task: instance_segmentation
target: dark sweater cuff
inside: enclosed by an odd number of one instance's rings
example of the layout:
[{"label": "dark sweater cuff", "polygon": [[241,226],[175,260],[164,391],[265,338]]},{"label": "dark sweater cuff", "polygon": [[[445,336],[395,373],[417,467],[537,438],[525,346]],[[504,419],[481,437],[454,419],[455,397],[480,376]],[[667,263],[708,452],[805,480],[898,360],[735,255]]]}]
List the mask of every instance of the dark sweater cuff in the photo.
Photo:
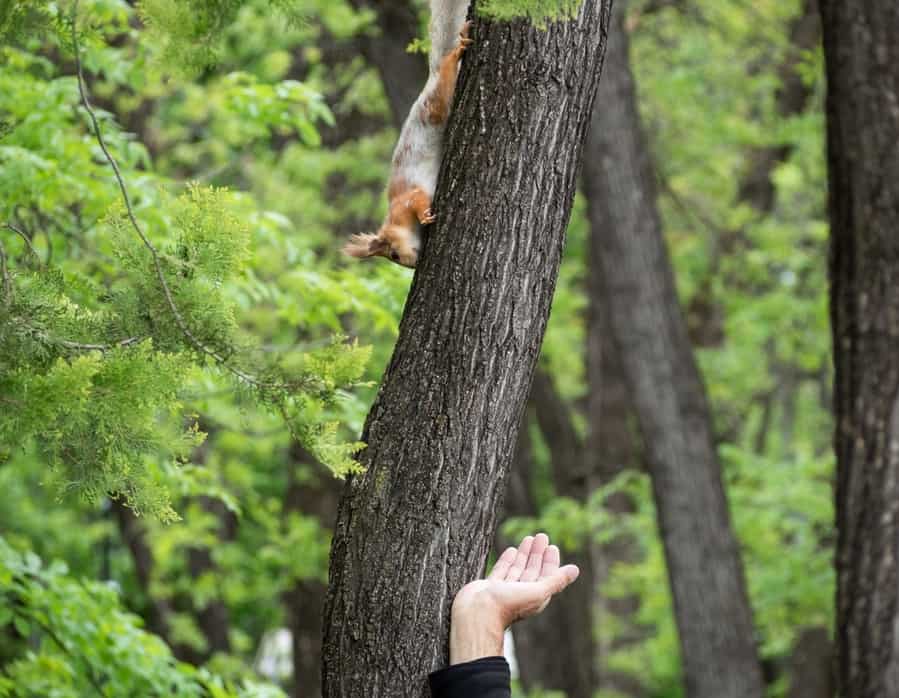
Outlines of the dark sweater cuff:
[{"label": "dark sweater cuff", "polygon": [[467,698],[471,696],[483,696],[487,698],[502,698],[510,696],[510,683],[511,679],[509,665],[503,656],[493,656],[454,665],[430,674],[429,681],[433,698]]}]

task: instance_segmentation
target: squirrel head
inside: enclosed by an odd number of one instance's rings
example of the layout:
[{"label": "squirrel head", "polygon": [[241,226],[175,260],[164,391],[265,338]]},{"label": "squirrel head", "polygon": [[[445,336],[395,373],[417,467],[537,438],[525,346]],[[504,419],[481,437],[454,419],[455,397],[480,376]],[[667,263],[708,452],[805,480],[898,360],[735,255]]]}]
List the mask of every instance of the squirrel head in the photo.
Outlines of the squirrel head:
[{"label": "squirrel head", "polygon": [[398,264],[410,268],[414,268],[417,262],[420,243],[419,237],[416,230],[394,225],[383,225],[376,234],[368,233],[354,234],[342,249],[346,254],[359,258],[365,258],[375,256],[383,256]]}]

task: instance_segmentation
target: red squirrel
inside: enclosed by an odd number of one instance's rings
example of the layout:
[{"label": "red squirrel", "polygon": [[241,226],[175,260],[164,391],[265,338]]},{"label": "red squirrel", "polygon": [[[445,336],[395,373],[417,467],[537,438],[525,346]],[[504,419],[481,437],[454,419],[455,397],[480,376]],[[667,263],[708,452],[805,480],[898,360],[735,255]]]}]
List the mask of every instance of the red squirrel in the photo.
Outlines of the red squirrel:
[{"label": "red squirrel", "polygon": [[360,258],[383,256],[402,266],[414,268],[417,263],[420,245],[420,227],[434,222],[435,216],[431,206],[443,152],[443,137],[452,104],[461,57],[472,41],[468,36],[470,22],[464,22],[469,0],[431,0],[430,36],[431,40],[430,75],[425,87],[412,107],[402,128],[392,159],[391,174],[387,185],[388,211],[384,222],[376,233],[361,233],[352,236],[343,249],[346,254]]}]

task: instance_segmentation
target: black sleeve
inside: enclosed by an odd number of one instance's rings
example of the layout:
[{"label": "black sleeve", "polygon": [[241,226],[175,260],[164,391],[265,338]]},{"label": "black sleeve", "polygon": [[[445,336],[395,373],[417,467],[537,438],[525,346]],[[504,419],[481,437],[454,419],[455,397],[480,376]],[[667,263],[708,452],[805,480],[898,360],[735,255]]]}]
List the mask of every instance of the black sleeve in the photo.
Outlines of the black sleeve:
[{"label": "black sleeve", "polygon": [[430,674],[429,680],[432,698],[511,698],[510,671],[507,661],[501,656],[481,658],[470,662],[453,665]]}]

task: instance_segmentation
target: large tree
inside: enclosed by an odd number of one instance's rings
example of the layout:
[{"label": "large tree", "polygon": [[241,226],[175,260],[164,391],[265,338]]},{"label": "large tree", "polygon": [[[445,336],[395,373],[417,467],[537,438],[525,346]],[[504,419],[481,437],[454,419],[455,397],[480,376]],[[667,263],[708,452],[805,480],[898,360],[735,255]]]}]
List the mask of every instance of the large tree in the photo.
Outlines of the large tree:
[{"label": "large tree", "polygon": [[324,690],[326,696],[422,696],[426,673],[445,664],[449,613],[454,591],[482,571],[492,535],[501,492],[547,319],[575,187],[582,143],[600,73],[610,7],[609,0],[585,0],[575,19],[553,22],[543,31],[523,20],[508,22],[477,21],[473,29],[474,44],[463,63],[435,206],[439,219],[424,248],[406,306],[395,350],[363,432],[365,473],[349,480],[341,503],[332,550],[330,587],[325,611]]},{"label": "large tree", "polygon": [[899,605],[899,389],[899,42],[899,5],[893,0],[865,0],[861,2],[821,0],[821,7],[828,88],[826,109],[829,177],[831,315],[835,371],[835,446],[837,458],[837,690],[844,698],[873,698],[899,695],[899,645],[896,628]]},{"label": "large tree", "polygon": [[645,445],[679,633],[685,685],[690,698],[756,698],[764,693],[751,613],[738,548],[732,529],[716,451],[713,442],[710,412],[679,303],[656,202],[655,182],[648,148],[641,130],[623,15],[619,5],[612,30],[618,38],[608,46],[606,71],[585,150],[584,183],[591,226],[602,235],[594,251],[606,297],[609,323],[621,352],[621,363],[632,394]]}]

